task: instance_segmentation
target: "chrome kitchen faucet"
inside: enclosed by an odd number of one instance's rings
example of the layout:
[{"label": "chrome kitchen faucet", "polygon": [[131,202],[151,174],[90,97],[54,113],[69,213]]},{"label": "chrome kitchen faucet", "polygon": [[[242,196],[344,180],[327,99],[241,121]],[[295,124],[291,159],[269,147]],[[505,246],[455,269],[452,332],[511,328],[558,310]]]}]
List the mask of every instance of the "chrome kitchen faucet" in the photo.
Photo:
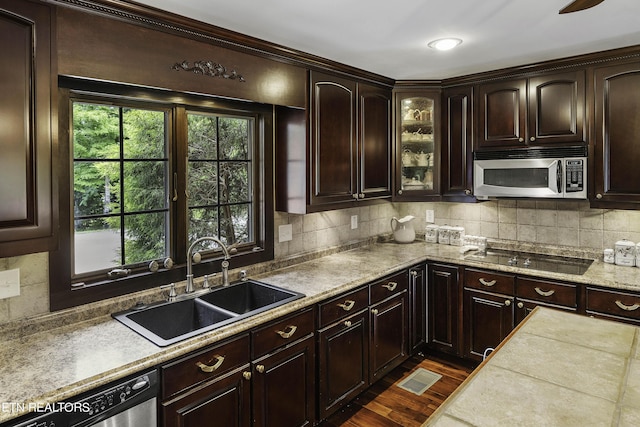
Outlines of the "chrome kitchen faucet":
[{"label": "chrome kitchen faucet", "polygon": [[186,278],[187,282],[186,286],[185,293],[190,293],[194,292],[193,277],[193,257],[200,253],[192,254],[194,247],[198,244],[204,241],[212,241],[218,244],[224,253],[224,259],[221,264],[222,266],[223,287],[229,285],[228,272],[229,262],[230,256],[228,248],[225,245],[219,238],[211,236],[206,236],[198,239],[191,244],[187,253],[187,273]]}]

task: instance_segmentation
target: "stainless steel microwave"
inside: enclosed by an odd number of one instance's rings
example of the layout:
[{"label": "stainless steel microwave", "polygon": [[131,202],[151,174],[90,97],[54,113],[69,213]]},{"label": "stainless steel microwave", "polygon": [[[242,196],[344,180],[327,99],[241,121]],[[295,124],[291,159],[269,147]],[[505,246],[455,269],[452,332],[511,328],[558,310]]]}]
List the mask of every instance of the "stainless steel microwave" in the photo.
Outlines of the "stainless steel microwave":
[{"label": "stainless steel microwave", "polygon": [[587,146],[575,146],[573,147],[536,148],[474,152],[474,195],[479,199],[484,199],[504,197],[517,198],[554,198],[587,199]]}]

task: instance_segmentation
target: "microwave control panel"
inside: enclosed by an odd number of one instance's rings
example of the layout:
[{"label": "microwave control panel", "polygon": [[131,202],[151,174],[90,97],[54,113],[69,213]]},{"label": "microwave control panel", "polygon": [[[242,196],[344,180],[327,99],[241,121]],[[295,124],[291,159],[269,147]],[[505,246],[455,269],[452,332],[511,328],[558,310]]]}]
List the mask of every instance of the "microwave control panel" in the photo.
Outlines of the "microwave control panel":
[{"label": "microwave control panel", "polygon": [[583,159],[567,159],[565,169],[566,169],[565,192],[580,192],[584,190],[584,167],[585,167]]}]

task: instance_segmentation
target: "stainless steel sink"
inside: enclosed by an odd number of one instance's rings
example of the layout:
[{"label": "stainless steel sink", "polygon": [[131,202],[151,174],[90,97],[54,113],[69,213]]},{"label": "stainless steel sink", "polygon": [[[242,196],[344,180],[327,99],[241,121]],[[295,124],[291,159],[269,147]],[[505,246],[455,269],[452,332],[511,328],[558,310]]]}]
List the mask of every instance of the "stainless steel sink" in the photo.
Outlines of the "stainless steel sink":
[{"label": "stainless steel sink", "polygon": [[131,309],[123,312],[112,314],[114,318],[159,346],[166,346],[198,335],[277,307],[305,296],[300,293],[279,288],[275,286],[251,280],[234,283],[225,287],[215,288],[207,293],[173,302],[164,302]]},{"label": "stainless steel sink", "polygon": [[494,249],[490,249],[485,252],[472,252],[466,255],[464,259],[471,259],[484,262],[549,272],[556,272],[565,274],[580,275],[584,274],[593,262],[593,259],[588,259],[550,255]]}]

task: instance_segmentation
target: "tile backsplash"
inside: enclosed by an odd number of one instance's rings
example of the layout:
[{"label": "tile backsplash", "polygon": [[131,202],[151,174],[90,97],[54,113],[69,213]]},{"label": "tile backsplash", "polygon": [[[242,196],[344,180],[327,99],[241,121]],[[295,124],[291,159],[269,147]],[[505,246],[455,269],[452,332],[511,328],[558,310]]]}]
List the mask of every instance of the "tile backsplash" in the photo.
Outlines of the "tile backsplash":
[{"label": "tile backsplash", "polygon": [[[435,223],[441,225],[464,226],[467,234],[486,236],[493,239],[514,240],[531,243],[569,246],[601,250],[613,247],[616,241],[624,238],[640,243],[640,211],[591,209],[587,201],[570,201],[500,200],[473,204],[434,202],[394,203],[383,203],[363,207],[299,215],[276,212],[274,221],[275,231],[275,258],[279,259],[342,245],[377,236],[391,233],[390,221],[393,216],[415,215],[416,230],[422,233],[426,225],[426,209],[433,210],[435,214]],[[49,312],[48,291],[48,253],[29,255],[0,259],[0,271],[20,268],[21,296],[0,300],[0,323]],[[291,224],[292,234],[290,241],[279,242],[278,235],[279,225]],[[351,229],[351,218],[357,214],[357,228]]]}]

